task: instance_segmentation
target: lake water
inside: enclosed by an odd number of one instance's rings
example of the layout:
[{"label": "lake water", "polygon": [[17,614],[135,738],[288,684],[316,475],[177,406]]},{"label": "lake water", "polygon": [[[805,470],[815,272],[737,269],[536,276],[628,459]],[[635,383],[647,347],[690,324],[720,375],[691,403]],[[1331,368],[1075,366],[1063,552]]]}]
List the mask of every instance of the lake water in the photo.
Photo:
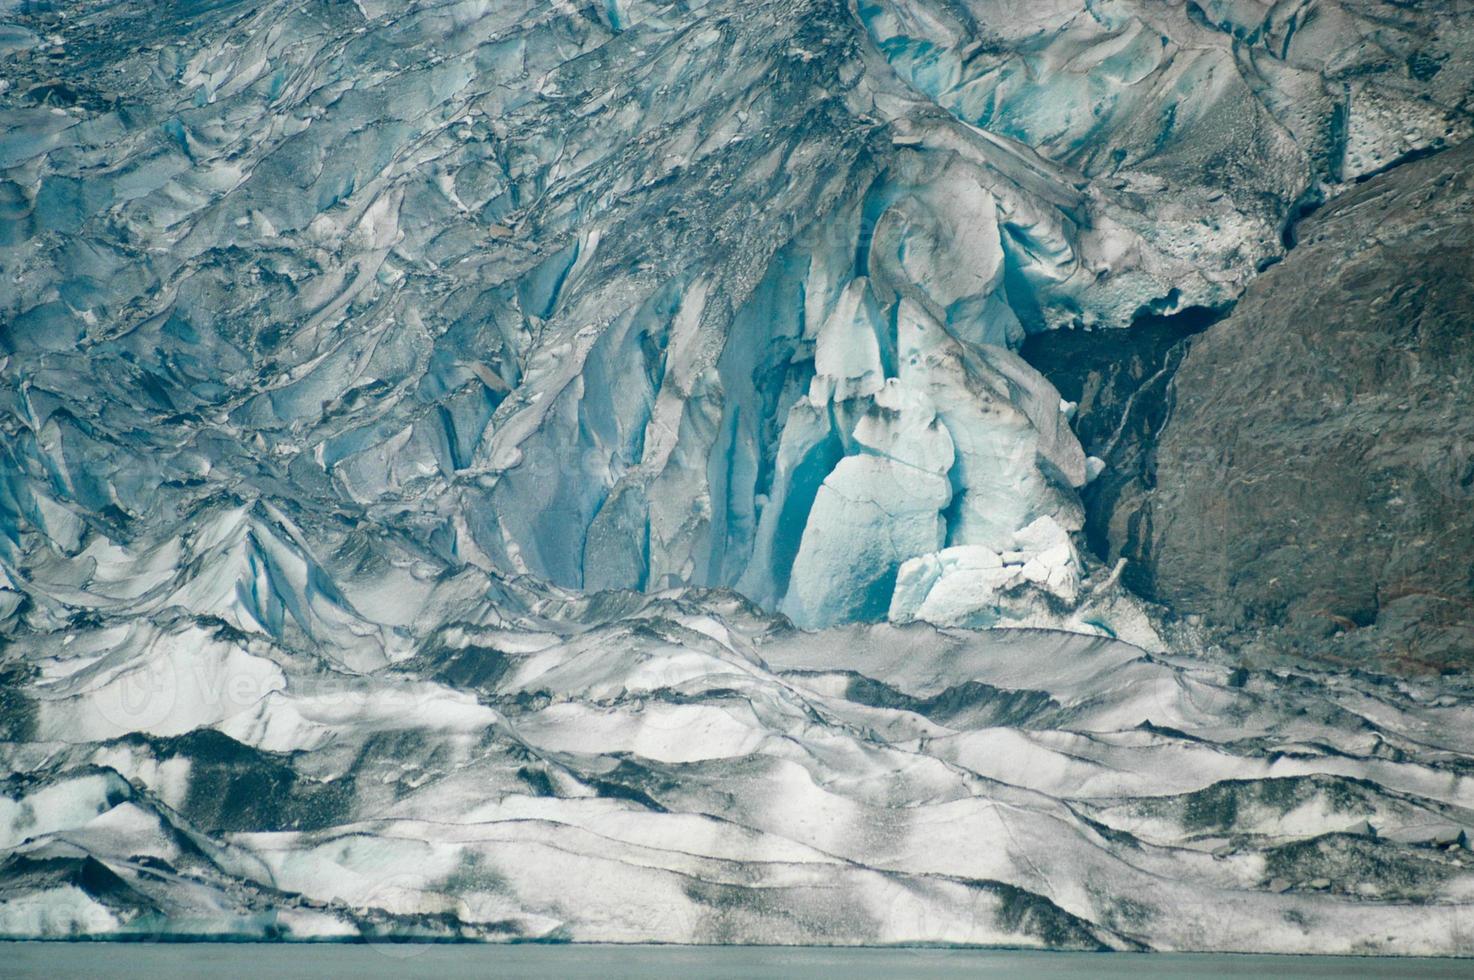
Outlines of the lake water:
[{"label": "lake water", "polygon": [[1091,954],[951,949],[847,949],[649,946],[445,945],[42,943],[0,943],[0,976],[11,978],[88,976],[168,978],[179,977],[226,978],[351,976],[356,980],[409,977],[652,978],[718,977],[723,978],[811,977],[826,980],[975,977],[1110,978],[1376,977],[1474,978],[1474,960],[1432,960],[1204,954]]}]

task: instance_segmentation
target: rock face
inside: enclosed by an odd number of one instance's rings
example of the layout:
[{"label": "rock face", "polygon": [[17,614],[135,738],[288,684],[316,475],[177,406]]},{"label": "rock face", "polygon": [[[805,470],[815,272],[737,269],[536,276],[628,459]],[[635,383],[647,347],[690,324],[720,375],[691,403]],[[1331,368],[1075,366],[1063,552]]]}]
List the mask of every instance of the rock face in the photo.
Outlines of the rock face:
[{"label": "rock face", "polygon": [[[1188,348],[1188,340],[1221,317],[1216,310],[1194,306],[1170,317],[1147,313],[1136,318],[1128,330],[1101,331],[1061,330],[1039,333],[1026,339],[1020,354],[1058,387],[1063,397],[1077,405],[1073,427],[1086,452],[1100,461],[1098,475],[1081,493],[1086,516],[1084,538],[1095,558],[1113,565],[1124,555],[1140,557],[1141,515],[1155,482],[1155,444],[1171,413],[1172,380]],[[1134,560],[1123,568],[1121,580],[1139,595],[1151,594],[1150,567]]]},{"label": "rock face", "polygon": [[[1300,226],[1298,248],[1249,287],[1232,315],[1193,341],[1174,378],[1171,414],[1155,448],[1155,491],[1138,511],[1111,517],[1116,546],[1144,565],[1149,593],[1180,611],[1203,613],[1225,633],[1269,626],[1306,653],[1411,667],[1474,663],[1474,151],[1460,148],[1395,168],[1335,200]],[[1120,534],[1136,522],[1141,532]]]}]

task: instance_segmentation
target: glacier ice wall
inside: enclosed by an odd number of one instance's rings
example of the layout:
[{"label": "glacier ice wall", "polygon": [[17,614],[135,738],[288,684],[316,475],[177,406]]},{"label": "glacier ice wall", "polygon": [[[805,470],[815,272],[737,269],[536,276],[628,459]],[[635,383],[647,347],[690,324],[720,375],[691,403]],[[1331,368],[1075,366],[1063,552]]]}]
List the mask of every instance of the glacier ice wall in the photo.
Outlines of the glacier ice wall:
[{"label": "glacier ice wall", "polygon": [[1013,351],[1032,332],[1226,304],[1282,250],[1295,215],[1351,180],[1468,136],[1472,15],[1459,3],[858,1],[194,0],[169,4],[0,0],[0,766],[0,933],[995,943],[1102,948],[1467,952],[1470,884],[1467,692],[1349,677],[1227,669],[1105,639],[973,627],[1048,626],[1152,640],[1142,613],[1076,550],[1080,487],[1100,471],[1070,431],[1071,405]]},{"label": "glacier ice wall", "polygon": [[[1026,333],[1066,322],[1121,327],[1136,313],[1224,303],[1281,248],[1281,231],[1303,202],[1407,153],[1468,135],[1467,11],[1420,13],[1384,3],[988,3],[808,0],[560,5],[529,2],[318,3],[26,5],[9,36],[0,183],[7,564],[20,579],[38,540],[72,553],[95,533],[118,545],[258,498],[295,515],[309,539],[345,534],[368,552],[404,549],[437,567],[531,576],[573,589],[732,585],[807,625],[920,614],[945,622],[1060,622],[1088,573],[1069,544],[1087,466],[1051,387],[1008,351]],[[952,567],[989,571],[950,585]]]}]

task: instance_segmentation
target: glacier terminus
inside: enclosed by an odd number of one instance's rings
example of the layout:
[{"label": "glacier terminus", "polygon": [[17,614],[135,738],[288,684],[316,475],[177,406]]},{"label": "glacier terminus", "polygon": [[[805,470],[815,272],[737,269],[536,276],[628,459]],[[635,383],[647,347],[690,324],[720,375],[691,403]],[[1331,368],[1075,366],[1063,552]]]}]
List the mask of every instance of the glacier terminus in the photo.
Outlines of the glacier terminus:
[{"label": "glacier terminus", "polygon": [[[1315,564],[1318,544],[1292,530],[1211,581],[1308,595],[1281,618],[1318,643],[1448,607],[1439,655],[1474,663],[1465,481],[1474,308],[1316,262],[1347,251],[1413,276],[1418,242],[1474,274],[1474,6],[1459,0],[365,0],[0,0],[0,936],[964,945],[1474,956],[1474,680],[1405,651],[1356,662],[1276,653],[1275,603],[1254,592],[1223,628],[1257,630],[1253,656],[1220,641],[1178,589],[1260,519],[1214,502],[1261,485],[1233,437],[1174,435],[1220,406],[1332,403],[1305,378],[1235,383],[1235,368],[1361,350],[1296,332],[1315,311],[1272,322],[1287,282],[1333,283],[1368,293],[1357,323],[1463,324],[1375,383],[1447,453],[1408,464],[1429,487],[1379,482],[1376,526],[1422,514],[1402,569],[1455,568],[1437,587],[1377,585],[1368,621],[1333,589],[1263,569]],[[1062,395],[1064,371],[1027,354],[1043,342],[1096,345],[1132,387],[1116,399],[1098,371]],[[1331,444],[1375,428],[1360,381],[1333,381],[1350,393],[1318,417]],[[1314,458],[1285,450],[1304,490],[1264,492],[1275,507],[1317,507]],[[1152,361],[1139,338],[1191,322],[1208,331]],[[1129,484],[1157,508],[1095,516]]]}]

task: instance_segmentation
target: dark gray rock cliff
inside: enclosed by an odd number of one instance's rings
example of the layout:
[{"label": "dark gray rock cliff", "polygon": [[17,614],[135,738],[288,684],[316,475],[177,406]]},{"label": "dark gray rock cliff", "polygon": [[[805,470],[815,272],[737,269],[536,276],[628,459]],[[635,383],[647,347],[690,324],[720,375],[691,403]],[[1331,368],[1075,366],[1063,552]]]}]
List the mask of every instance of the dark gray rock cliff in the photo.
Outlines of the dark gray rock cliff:
[{"label": "dark gray rock cliff", "polygon": [[1123,554],[1137,565],[1133,585],[1183,615],[1201,614],[1214,632],[1237,645],[1414,671],[1474,663],[1474,234],[1474,148],[1463,147],[1394,168],[1337,198],[1299,227],[1295,251],[1249,286],[1232,315],[1189,343],[1168,391],[1154,401],[1163,421],[1145,478],[1102,508],[1096,523],[1113,554]]}]

